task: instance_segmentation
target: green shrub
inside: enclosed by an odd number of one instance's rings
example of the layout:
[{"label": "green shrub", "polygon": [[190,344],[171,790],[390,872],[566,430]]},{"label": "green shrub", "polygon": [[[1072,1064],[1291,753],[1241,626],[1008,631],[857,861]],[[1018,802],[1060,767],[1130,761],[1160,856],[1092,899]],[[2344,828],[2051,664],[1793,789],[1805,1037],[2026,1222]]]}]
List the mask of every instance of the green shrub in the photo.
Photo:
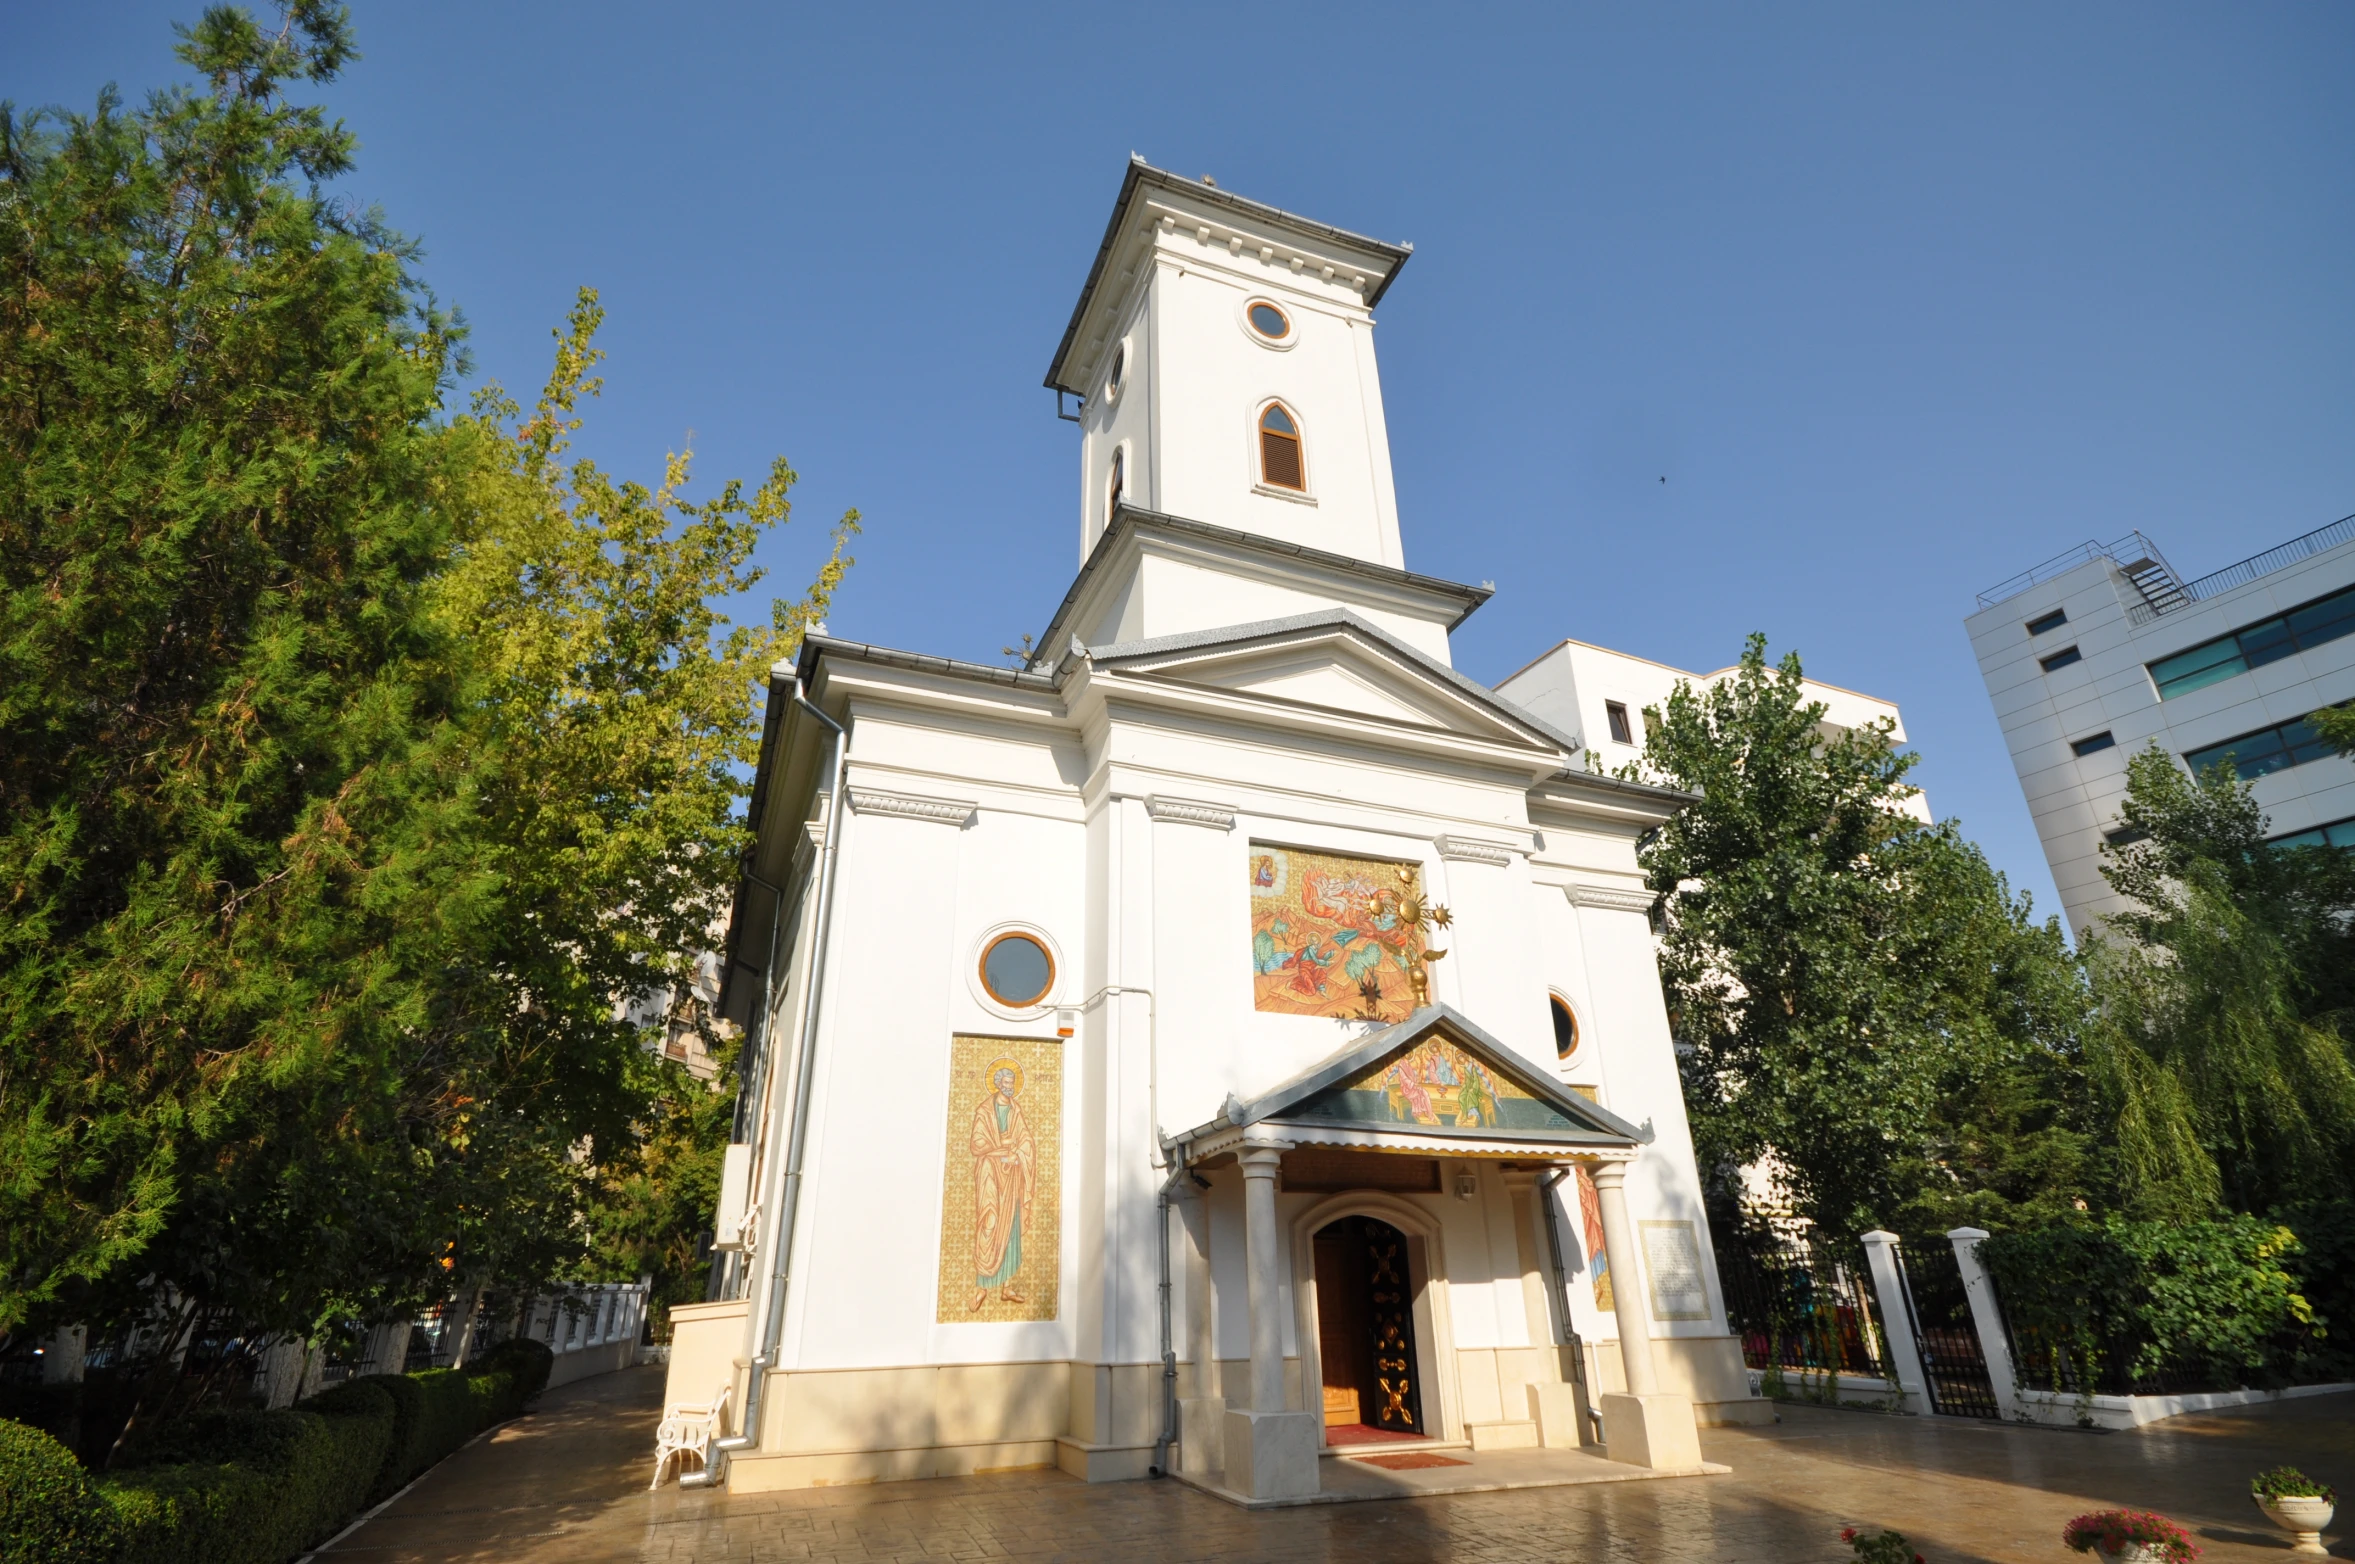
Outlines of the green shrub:
[{"label": "green shrub", "polygon": [[2120,1220],[1991,1237],[1979,1245],[2029,1380],[2089,1392],[2126,1392],[2163,1374],[2178,1382],[2172,1388],[2229,1388],[2287,1383],[2317,1334],[2312,1311],[2290,1266],[2299,1253],[2298,1239],[2288,1228],[2246,1214],[2178,1226]]},{"label": "green shrub", "polygon": [[493,1370],[477,1374],[471,1373],[466,1376],[466,1384],[473,1401],[474,1425],[477,1431],[485,1430],[515,1415],[515,1380],[504,1371]]},{"label": "green shrub", "polygon": [[409,1376],[422,1390],[418,1437],[413,1451],[416,1461],[404,1483],[460,1448],[478,1431],[474,1398],[465,1375],[453,1370],[436,1368]]},{"label": "green shrub", "polygon": [[125,1532],[125,1559],[162,1564],[278,1564],[335,1532],[363,1507],[386,1462],[395,1423],[393,1400],[382,1387],[362,1381],[335,1388],[289,1412],[207,1411],[178,1419],[136,1442],[100,1488],[115,1505]]},{"label": "green shrub", "polygon": [[2297,1377],[2302,1384],[2355,1379],[2355,1199],[2309,1201],[2278,1209],[2272,1215],[2298,1235],[2302,1252],[2295,1261],[2302,1291],[2312,1307],[2322,1335],[2305,1343]]},{"label": "green shrub", "polygon": [[526,1338],[515,1338],[503,1342],[489,1350],[476,1364],[477,1371],[496,1369],[509,1373],[517,1380],[516,1405],[519,1411],[544,1391],[552,1370],[554,1353],[544,1343]]},{"label": "green shrub", "polygon": [[48,1434],[16,1422],[0,1420],[0,1564],[89,1564],[114,1558],[119,1546],[116,1519],[68,1448]]}]

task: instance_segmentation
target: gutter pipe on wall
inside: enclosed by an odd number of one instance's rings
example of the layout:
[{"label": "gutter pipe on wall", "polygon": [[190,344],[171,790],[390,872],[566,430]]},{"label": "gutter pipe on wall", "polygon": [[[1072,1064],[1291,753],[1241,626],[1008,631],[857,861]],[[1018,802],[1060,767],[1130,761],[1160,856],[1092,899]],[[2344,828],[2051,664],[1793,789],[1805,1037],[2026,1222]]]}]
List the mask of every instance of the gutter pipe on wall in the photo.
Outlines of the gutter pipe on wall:
[{"label": "gutter pipe on wall", "polygon": [[789,1138],[777,1196],[778,1228],[772,1250],[769,1295],[756,1340],[740,1433],[716,1442],[727,1453],[758,1446],[764,1382],[777,1357],[806,1150],[811,1088],[840,838],[846,819],[843,784],[847,731],[807,698],[797,677],[792,701],[831,733],[827,815],[824,845],[819,867],[815,921],[792,1091]]},{"label": "gutter pipe on wall", "polygon": [[1184,1160],[1173,1153],[1170,1157],[1170,1171],[1157,1196],[1157,1213],[1160,1226],[1158,1291],[1163,1373],[1164,1416],[1148,1475],[1160,1479],[1168,1474],[1169,1451],[1178,1434],[1177,1364],[1174,1349],[1171,1245],[1169,1226],[1173,1192],[1180,1180],[1192,1174]]},{"label": "gutter pipe on wall", "polygon": [[[1563,1322],[1562,1335],[1572,1354],[1572,1368],[1578,1384],[1585,1385],[1583,1346],[1570,1322],[1567,1266],[1559,1230],[1555,1190],[1574,1173],[1573,1167],[1558,1167],[1542,1177],[1536,1188],[1545,1205],[1543,1210],[1554,1279],[1554,1301]],[[1586,1410],[1597,1443],[1602,1439],[1601,1418],[1587,1397],[1589,1403]]]}]

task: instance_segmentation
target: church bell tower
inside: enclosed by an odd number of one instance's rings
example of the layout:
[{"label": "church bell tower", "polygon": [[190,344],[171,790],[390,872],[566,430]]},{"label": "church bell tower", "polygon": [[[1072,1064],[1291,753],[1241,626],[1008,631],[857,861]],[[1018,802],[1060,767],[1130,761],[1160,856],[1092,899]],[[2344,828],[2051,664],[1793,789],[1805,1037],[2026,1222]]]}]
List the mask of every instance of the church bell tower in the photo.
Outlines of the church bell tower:
[{"label": "church bell tower", "polygon": [[1373,309],[1411,251],[1237,197],[1211,182],[1172,175],[1133,157],[1100,249],[1045,382],[1081,401],[1081,556],[1086,561],[1121,504],[1397,569],[1404,566],[1373,334]]}]

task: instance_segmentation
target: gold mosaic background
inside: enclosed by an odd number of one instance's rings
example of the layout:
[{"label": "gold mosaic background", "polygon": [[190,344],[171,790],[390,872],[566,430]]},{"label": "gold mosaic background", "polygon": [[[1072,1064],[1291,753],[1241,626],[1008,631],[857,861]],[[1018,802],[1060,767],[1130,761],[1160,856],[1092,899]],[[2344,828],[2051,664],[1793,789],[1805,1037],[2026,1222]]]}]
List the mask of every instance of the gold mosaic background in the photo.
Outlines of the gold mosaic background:
[{"label": "gold mosaic background", "polygon": [[[942,1323],[1041,1321],[1056,1319],[1059,1305],[1062,1047],[1058,1041],[958,1035],[952,1038],[951,1074],[947,1105],[937,1318]],[[993,1287],[981,1307],[974,1309],[976,1177],[970,1142],[976,1112],[992,1098],[991,1065],[1010,1058],[1023,1075],[1016,1097],[1035,1146],[1034,1173],[1021,1227],[1022,1253],[1012,1286],[1024,1301],[1008,1302]]]},{"label": "gold mosaic background", "polygon": [[1422,949],[1419,936],[1400,927],[1396,914],[1401,897],[1420,894],[1420,867],[1397,862],[1277,847],[1254,842],[1248,851],[1255,1009],[1265,1012],[1387,1021],[1404,1020],[1414,1009],[1412,984],[1399,958]]}]

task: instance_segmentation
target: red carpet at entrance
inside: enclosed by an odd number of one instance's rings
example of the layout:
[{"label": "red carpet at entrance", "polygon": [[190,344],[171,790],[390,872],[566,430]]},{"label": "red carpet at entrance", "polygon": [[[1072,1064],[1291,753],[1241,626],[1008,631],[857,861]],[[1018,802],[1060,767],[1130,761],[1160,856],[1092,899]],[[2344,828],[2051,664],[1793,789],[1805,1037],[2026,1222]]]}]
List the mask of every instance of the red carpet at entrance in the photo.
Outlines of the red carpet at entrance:
[{"label": "red carpet at entrance", "polygon": [[1377,1467],[1389,1470],[1406,1470],[1438,1467],[1467,1466],[1469,1462],[1431,1452],[1404,1452],[1395,1454],[1352,1457],[1358,1464]]},{"label": "red carpet at entrance", "polygon": [[1382,1429],[1361,1423],[1328,1425],[1326,1432],[1327,1445],[1335,1447],[1387,1443],[1419,1441],[1429,1436]]}]

